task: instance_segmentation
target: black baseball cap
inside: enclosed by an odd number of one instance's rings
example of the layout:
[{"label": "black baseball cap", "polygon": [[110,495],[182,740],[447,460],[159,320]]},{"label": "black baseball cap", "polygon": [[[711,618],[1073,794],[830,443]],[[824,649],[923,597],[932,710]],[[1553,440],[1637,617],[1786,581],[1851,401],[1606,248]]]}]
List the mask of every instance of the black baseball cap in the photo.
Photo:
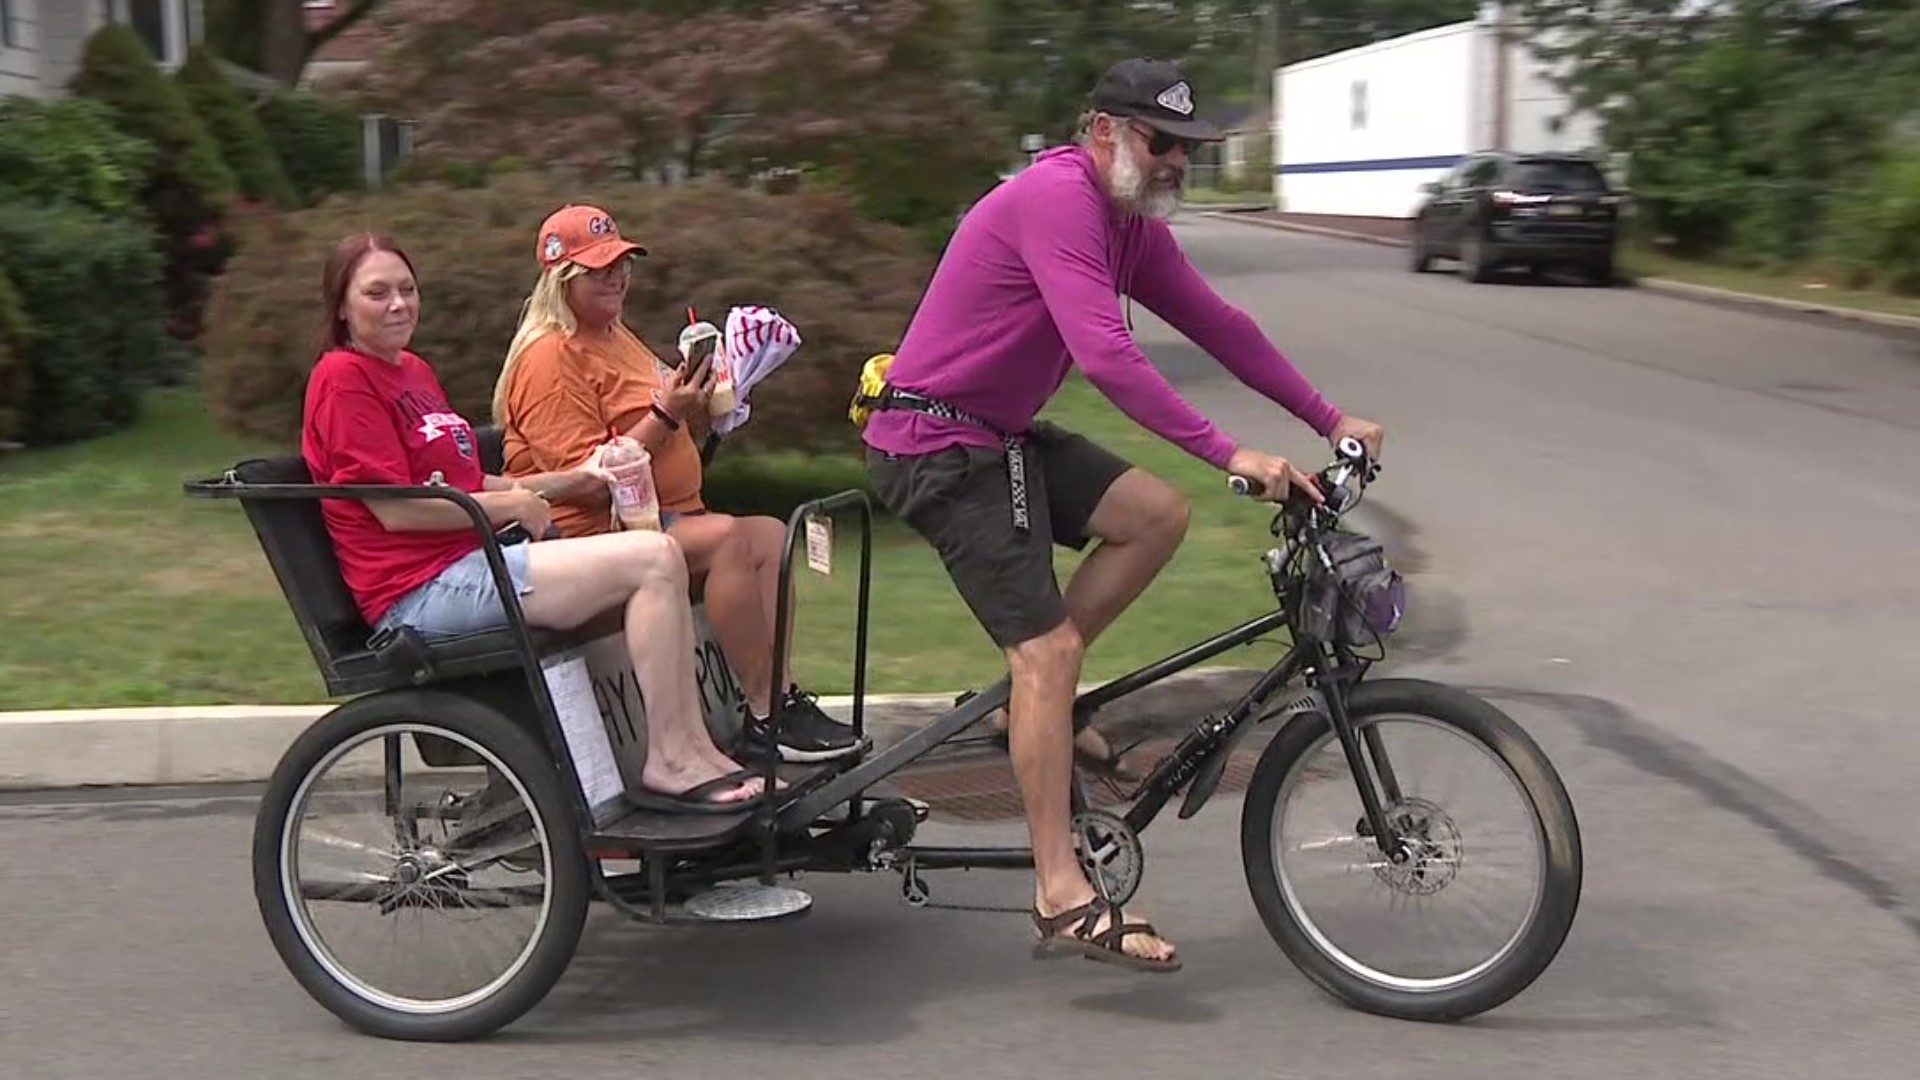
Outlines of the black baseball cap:
[{"label": "black baseball cap", "polygon": [[1116,116],[1136,117],[1157,129],[1177,137],[1205,141],[1222,141],[1223,135],[1213,124],[1197,118],[1191,87],[1181,70],[1172,62],[1147,58],[1131,58],[1116,63],[1105,72],[1093,90],[1090,102],[1092,109]]}]

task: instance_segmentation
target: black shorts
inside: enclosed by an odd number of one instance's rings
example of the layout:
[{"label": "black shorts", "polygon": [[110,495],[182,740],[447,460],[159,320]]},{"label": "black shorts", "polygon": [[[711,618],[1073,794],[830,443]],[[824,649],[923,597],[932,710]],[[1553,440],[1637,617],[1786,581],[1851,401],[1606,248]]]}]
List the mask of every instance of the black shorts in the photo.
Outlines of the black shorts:
[{"label": "black shorts", "polygon": [[1030,527],[1024,534],[1015,529],[1005,451],[1001,448],[956,446],[922,455],[898,455],[867,448],[868,474],[879,500],[936,548],[961,597],[994,641],[1004,649],[1054,630],[1067,616],[1053,565],[1053,543],[1081,551],[1091,539],[1086,529],[1095,510],[1111,484],[1131,467],[1129,462],[1080,435],[1045,421],[1036,424],[1024,447]]}]

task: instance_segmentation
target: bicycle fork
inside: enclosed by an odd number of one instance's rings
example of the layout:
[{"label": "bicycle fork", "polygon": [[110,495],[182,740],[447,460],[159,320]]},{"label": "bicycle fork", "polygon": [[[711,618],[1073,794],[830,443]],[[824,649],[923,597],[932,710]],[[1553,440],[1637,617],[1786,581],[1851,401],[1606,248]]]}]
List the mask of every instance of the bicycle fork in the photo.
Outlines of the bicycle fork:
[{"label": "bicycle fork", "polygon": [[1401,791],[1377,729],[1370,726],[1364,733],[1356,732],[1346,708],[1345,692],[1348,682],[1338,673],[1328,670],[1324,652],[1318,669],[1307,676],[1319,684],[1328,709],[1330,722],[1341,743],[1350,770],[1354,778],[1364,810],[1364,818],[1379,849],[1393,864],[1403,863],[1409,856],[1408,847],[1401,839],[1387,816],[1386,804],[1401,802]]}]

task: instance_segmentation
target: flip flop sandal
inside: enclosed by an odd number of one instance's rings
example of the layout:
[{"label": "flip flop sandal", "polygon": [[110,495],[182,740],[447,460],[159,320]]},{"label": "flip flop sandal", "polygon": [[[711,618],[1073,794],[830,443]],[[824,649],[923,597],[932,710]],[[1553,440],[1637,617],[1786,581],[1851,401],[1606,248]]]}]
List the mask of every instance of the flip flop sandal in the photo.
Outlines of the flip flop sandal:
[{"label": "flip flop sandal", "polygon": [[714,802],[711,797],[763,775],[759,770],[741,769],[674,794],[665,793],[646,789],[628,794],[628,801],[638,808],[669,813],[731,814],[755,808],[766,796],[765,791],[748,798]]},{"label": "flip flop sandal", "polygon": [[[1041,936],[1033,948],[1034,959],[1053,959],[1077,954],[1091,961],[1114,964],[1143,972],[1168,973],[1180,970],[1184,963],[1178,955],[1165,959],[1137,956],[1124,951],[1123,940],[1129,934],[1159,935],[1149,922],[1126,923],[1121,909],[1101,897],[1048,918],[1036,908],[1031,911],[1033,921]],[[1103,914],[1110,914],[1108,929],[1096,935],[1092,932]],[[1077,917],[1079,925],[1068,927]]]}]

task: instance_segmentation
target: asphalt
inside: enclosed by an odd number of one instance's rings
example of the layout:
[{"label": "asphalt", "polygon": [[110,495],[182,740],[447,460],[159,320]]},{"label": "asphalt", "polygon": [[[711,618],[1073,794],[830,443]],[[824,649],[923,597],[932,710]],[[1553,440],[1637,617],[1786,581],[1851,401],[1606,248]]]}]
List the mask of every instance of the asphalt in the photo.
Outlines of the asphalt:
[{"label": "asphalt", "polygon": [[[1461,1026],[1410,1025],[1356,1014],[1329,1001],[1286,963],[1257,922],[1239,863],[1237,797],[1221,796],[1197,820],[1155,824],[1140,905],[1184,948],[1188,969],[1166,979],[1028,959],[1018,916],[905,908],[891,878],[805,879],[817,902],[805,920],[780,926],[652,931],[597,913],[568,976],[543,1005],[495,1041],[463,1046],[397,1046],[349,1034],[286,977],[262,932],[248,883],[251,789],[184,789],[139,795],[27,794],[0,799],[0,1005],[9,1077],[331,1077],[422,1071],[473,1078],[686,1073],[839,1077],[946,1066],[971,1076],[1584,1077],[1912,1077],[1919,1044],[1920,837],[1903,827],[1920,751],[1907,706],[1920,689],[1913,541],[1920,523],[1920,478],[1900,466],[1920,452],[1920,350],[1911,339],[1620,289],[1463,283],[1449,274],[1411,275],[1394,249],[1191,219],[1179,231],[1197,264],[1260,321],[1339,404],[1388,426],[1387,469],[1362,514],[1413,576],[1413,621],[1393,667],[1479,689],[1530,729],[1566,777],[1586,839],[1586,889],[1571,940],[1547,975],[1505,1008]],[[1253,397],[1135,304],[1140,337],[1193,401],[1239,436],[1317,464],[1326,449],[1305,429]],[[1018,905],[1028,894],[1018,873],[936,876],[935,900]],[[938,823],[927,842],[1017,842],[1016,827]]]}]

